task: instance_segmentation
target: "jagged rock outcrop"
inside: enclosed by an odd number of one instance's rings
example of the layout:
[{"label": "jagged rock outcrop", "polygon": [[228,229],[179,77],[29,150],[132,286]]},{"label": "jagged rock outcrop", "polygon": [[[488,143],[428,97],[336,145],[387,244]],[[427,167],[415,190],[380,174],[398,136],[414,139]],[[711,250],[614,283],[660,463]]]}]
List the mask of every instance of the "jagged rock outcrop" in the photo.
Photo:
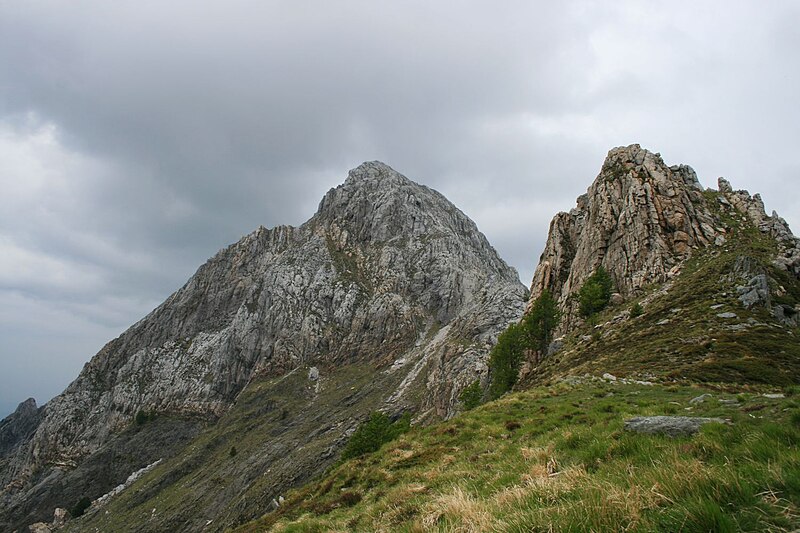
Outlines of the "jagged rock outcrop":
[{"label": "jagged rock outcrop", "polygon": [[35,399],[29,398],[18,405],[17,409],[10,415],[0,422],[0,456],[7,455],[17,446],[29,438],[37,428],[41,418],[41,409],[37,407]]},{"label": "jagged rock outcrop", "polygon": [[[527,292],[514,271],[501,260],[474,223],[437,192],[411,181],[380,162],[369,162],[351,171],[345,183],[325,194],[314,217],[300,227],[260,228],[214,256],[180,289],[155,310],[103,348],[63,393],[49,402],[35,430],[14,438],[0,474],[2,506],[18,502],[52,464],[75,468],[131,424],[139,412],[214,418],[226,412],[249,383],[263,377],[287,375],[296,369],[313,365],[321,383],[328,369],[357,363],[397,376],[394,389],[382,391],[388,409],[412,409],[421,416],[447,417],[456,412],[458,392],[475,379],[486,379],[486,356],[498,333],[521,315]],[[124,481],[123,475],[97,494]]]},{"label": "jagged rock outcrop", "polygon": [[[667,166],[659,155],[635,145],[611,149],[598,176],[585,194],[578,198],[577,206],[568,213],[560,213],[552,220],[546,245],[532,280],[530,303],[539,297],[545,288],[550,290],[559,303],[564,316],[559,330],[566,331],[576,323],[578,306],[573,296],[592,273],[601,265],[609,272],[617,292],[625,299],[649,284],[664,282],[679,272],[681,264],[699,247],[725,244],[727,229],[712,208],[693,170],[685,165]],[[751,196],[745,191],[734,191],[726,180],[720,178],[718,203],[737,211],[763,232],[774,237],[779,244],[779,252],[774,264],[796,276],[800,276],[800,242],[791,233],[786,222],[775,214],[767,216],[760,195]],[[746,297],[749,303],[764,286],[750,277],[744,282],[756,292]]]}]

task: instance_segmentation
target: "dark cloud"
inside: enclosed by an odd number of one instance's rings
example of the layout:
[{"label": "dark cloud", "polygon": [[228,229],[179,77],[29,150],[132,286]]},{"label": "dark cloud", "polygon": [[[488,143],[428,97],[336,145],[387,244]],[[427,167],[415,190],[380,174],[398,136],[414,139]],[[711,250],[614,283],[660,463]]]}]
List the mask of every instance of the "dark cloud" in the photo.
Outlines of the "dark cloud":
[{"label": "dark cloud", "polygon": [[555,211],[569,209],[595,176],[608,148],[635,142],[662,153],[669,163],[691,163],[707,186],[724,174],[738,187],[761,191],[769,209],[774,208],[796,226],[800,221],[800,207],[790,192],[800,169],[795,157],[800,109],[792,104],[800,87],[800,63],[796,62],[798,5],[788,2],[641,3],[461,2],[152,2],[17,2],[0,6],[0,281],[1,333],[0,413],[32,394],[42,401],[62,389],[101,344],[143,315],[181,284],[210,255],[259,225],[299,224],[312,214],[321,196],[363,160],[382,159],[411,178],[440,190],[474,219],[527,284]]}]

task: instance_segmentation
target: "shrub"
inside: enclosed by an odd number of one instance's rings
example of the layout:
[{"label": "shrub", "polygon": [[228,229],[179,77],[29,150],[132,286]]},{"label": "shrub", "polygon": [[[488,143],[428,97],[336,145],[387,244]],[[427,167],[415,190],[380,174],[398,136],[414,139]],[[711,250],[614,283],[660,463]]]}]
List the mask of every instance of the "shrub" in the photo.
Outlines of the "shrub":
[{"label": "shrub", "polygon": [[463,389],[459,395],[459,399],[461,402],[464,410],[471,410],[478,406],[482,403],[483,391],[480,384],[480,380],[476,380],[471,384]]},{"label": "shrub", "polygon": [[234,457],[236,456],[238,452],[235,446],[233,446],[230,448],[229,455],[230,457]]},{"label": "shrub", "polygon": [[512,324],[498,337],[498,342],[492,350],[489,361],[491,380],[489,391],[490,398],[494,399],[498,398],[511,389],[517,380],[520,367],[526,346],[523,328],[521,324]]},{"label": "shrub", "polygon": [[380,412],[373,412],[367,421],[361,424],[353,434],[343,450],[342,460],[358,457],[376,451],[383,445],[409,430],[411,417],[410,413],[406,413],[394,422],[385,414]]},{"label": "shrub", "polygon": [[530,310],[525,316],[522,321],[524,334],[529,348],[536,349],[542,354],[546,353],[549,345],[552,340],[552,334],[560,319],[560,314],[558,310],[557,305],[549,290],[545,289],[540,296],[534,303]]},{"label": "shrub", "polygon": [[91,505],[91,500],[85,496],[80,499],[70,511],[70,515],[73,517],[77,517],[82,516],[85,512]]},{"label": "shrub", "polygon": [[637,302],[631,307],[630,312],[630,316],[631,318],[635,318],[642,315],[644,311],[643,308],[640,303]]},{"label": "shrub", "polygon": [[603,267],[599,266],[595,272],[588,278],[580,289],[578,293],[580,308],[580,314],[586,318],[604,309],[609,303],[612,291],[612,282],[610,277]]},{"label": "shrub", "polygon": [[525,350],[536,350],[544,354],[552,340],[552,334],[559,321],[560,316],[555,301],[549,291],[545,289],[519,324],[512,324],[499,336],[498,341],[490,355],[489,365],[491,378],[489,389],[489,395],[491,399],[496,399],[512,389],[518,378],[519,370],[525,355]]},{"label": "shrub", "polygon": [[140,410],[136,413],[135,418],[135,423],[138,425],[142,425],[144,424],[151,419],[151,416],[146,412],[142,410]]}]

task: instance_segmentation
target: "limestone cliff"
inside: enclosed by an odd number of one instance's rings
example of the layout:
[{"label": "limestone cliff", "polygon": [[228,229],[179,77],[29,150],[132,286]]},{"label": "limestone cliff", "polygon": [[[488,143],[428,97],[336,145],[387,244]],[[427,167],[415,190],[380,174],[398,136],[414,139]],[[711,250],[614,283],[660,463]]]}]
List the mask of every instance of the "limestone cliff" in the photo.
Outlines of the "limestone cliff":
[{"label": "limestone cliff", "polygon": [[[370,406],[392,411],[411,409],[421,418],[447,418],[457,411],[457,393],[474,379],[485,379],[487,354],[498,333],[521,315],[527,295],[514,270],[502,261],[472,221],[436,191],[414,183],[380,162],[369,162],[351,171],[345,183],[325,194],[314,217],[300,227],[260,228],[214,256],[180,289],[155,310],[105,346],[63,393],[46,404],[40,420],[5,446],[0,469],[4,511],[39,519],[44,510],[29,504],[55,484],[46,481],[77,469],[133,425],[137,413],[189,417],[212,421],[228,412],[249,384],[314,367],[323,390],[328,376],[341,368],[360,365],[382,388],[374,393],[383,404],[366,404],[344,417],[341,405],[320,405],[304,384],[295,394],[309,394],[316,414],[326,421],[342,419],[332,431],[340,438]],[[310,474],[334,458],[329,451],[322,463],[317,456],[302,475],[295,466],[308,459],[299,457],[284,481],[275,481],[275,491]],[[110,488],[87,484],[81,489],[95,497]],[[147,465],[152,455],[131,466],[131,471]],[[304,435],[301,442],[313,442],[313,436]],[[62,490],[66,501],[76,495]]]},{"label": "limestone cliff", "polygon": [[724,244],[729,228],[710,203],[715,201],[747,218],[763,232],[775,237],[779,247],[776,265],[796,276],[800,275],[800,246],[783,219],[774,214],[767,216],[759,194],[751,197],[746,191],[734,191],[725,180],[720,179],[718,196],[713,199],[705,193],[693,170],[685,165],[667,166],[659,155],[635,145],[611,149],[598,176],[585,194],[578,198],[577,206],[568,213],[559,213],[552,220],[546,245],[532,280],[530,303],[546,288],[552,292],[564,313],[561,330],[566,331],[577,322],[577,302],[572,297],[600,264],[612,277],[616,291],[624,298],[634,295],[649,284],[665,282],[679,272],[682,264],[698,248]]}]

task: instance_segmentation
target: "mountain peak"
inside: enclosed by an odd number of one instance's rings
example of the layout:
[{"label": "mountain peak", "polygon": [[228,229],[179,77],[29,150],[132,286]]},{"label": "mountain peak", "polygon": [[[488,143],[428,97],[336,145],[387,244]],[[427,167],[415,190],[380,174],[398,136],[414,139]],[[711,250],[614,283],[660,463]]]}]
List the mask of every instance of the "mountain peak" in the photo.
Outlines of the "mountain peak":
[{"label": "mountain peak", "polygon": [[531,288],[531,303],[547,287],[559,300],[566,319],[561,326],[566,329],[577,319],[576,300],[570,298],[601,264],[609,273],[619,294],[624,297],[635,294],[648,284],[665,282],[679,272],[682,264],[696,249],[724,244],[729,229],[716,213],[717,204],[732,207],[763,232],[770,234],[783,244],[781,260],[785,271],[798,272],[796,242],[781,218],[766,216],[760,195],[751,196],[745,191],[734,191],[727,181],[720,179],[717,201],[710,201],[692,168],[685,165],[666,166],[660,154],[649,151],[636,144],[610,150],[596,179],[570,212],[557,214],[551,224],[547,243],[535,273]]},{"label": "mountain peak", "polygon": [[388,165],[378,160],[373,161],[366,161],[362,163],[348,172],[348,177],[345,183],[363,180],[388,179],[398,181],[411,181]]},{"label": "mountain peak", "polygon": [[[422,419],[448,418],[458,411],[460,391],[477,380],[486,382],[489,349],[501,331],[521,316],[527,294],[515,271],[502,261],[472,221],[438,192],[410,180],[383,163],[372,160],[352,170],[344,183],[326,193],[315,216],[299,227],[260,228],[211,258],[176,294],[101,350],[64,393],[51,400],[31,424],[0,431],[0,487],[16,483],[10,506],[0,500],[0,530],[9,530],[53,515],[50,501],[66,501],[74,493],[96,498],[126,480],[127,476],[183,445],[179,437],[197,429],[172,431],[180,416],[218,418],[231,410],[259,403],[258,415],[251,418],[268,435],[239,479],[275,494],[325,468],[361,418],[378,409],[391,413],[412,410]],[[136,464],[101,481],[83,473],[106,447],[156,428],[165,436],[158,448],[144,447],[131,452]],[[34,499],[25,495],[31,480],[19,474],[67,462],[76,465],[71,482],[52,476],[60,484],[43,486]],[[207,509],[234,501],[239,492],[216,493],[210,477],[193,509]],[[209,529],[201,513],[193,512],[191,517],[180,516],[185,530]],[[18,450],[13,463],[4,463],[3,450]],[[214,520],[214,531],[232,526],[221,520]],[[260,473],[272,469],[269,481]],[[259,498],[247,497],[255,506]]]}]

